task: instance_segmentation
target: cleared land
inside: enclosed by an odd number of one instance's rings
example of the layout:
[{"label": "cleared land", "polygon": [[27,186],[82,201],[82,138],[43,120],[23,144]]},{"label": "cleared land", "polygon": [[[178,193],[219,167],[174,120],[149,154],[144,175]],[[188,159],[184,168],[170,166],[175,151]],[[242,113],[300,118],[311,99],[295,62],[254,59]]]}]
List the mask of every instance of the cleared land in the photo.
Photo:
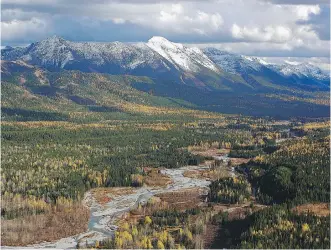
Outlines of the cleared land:
[{"label": "cleared land", "polygon": [[18,218],[11,220],[2,220],[1,223],[2,230],[1,237],[1,244],[5,246],[23,246],[49,241],[49,242],[70,236],[85,232],[87,230],[90,210],[82,205],[75,204],[75,205],[68,207],[58,207],[44,214],[34,215]]},{"label": "cleared land", "polygon": [[143,177],[143,183],[147,185],[148,186],[166,186],[172,183],[172,181],[170,177],[160,172],[161,168],[159,169],[153,169],[151,168],[147,170],[147,175]]},{"label": "cleared land", "polygon": [[112,200],[113,197],[118,196],[130,194],[134,193],[134,188],[130,187],[115,187],[113,188],[96,188],[91,190],[92,197],[95,199],[98,204],[103,205],[104,205]]},{"label": "cleared land", "polygon": [[229,169],[225,167],[221,167],[221,168],[212,169],[200,170],[189,170],[185,171],[183,175],[186,177],[193,178],[203,179],[210,180],[217,180],[215,179],[230,177],[231,175],[230,171]]},{"label": "cleared land", "polygon": [[307,203],[309,204],[305,204],[295,207],[296,208],[292,209],[300,214],[303,214],[312,213],[318,216],[329,216],[330,214],[330,205],[327,203]]},{"label": "cleared land", "polygon": [[159,194],[155,197],[160,197],[161,201],[166,202],[169,208],[173,209],[184,210],[194,208],[203,205],[204,197],[204,189],[198,188],[190,188],[188,189],[183,189],[179,191],[170,192]]}]

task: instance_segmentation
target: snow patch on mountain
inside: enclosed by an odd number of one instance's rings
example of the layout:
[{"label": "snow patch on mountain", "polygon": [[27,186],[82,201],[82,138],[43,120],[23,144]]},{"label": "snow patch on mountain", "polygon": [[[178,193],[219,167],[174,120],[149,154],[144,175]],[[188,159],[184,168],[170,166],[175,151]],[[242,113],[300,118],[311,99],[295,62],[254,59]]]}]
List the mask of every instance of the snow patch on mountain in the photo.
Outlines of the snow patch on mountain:
[{"label": "snow patch on mountain", "polygon": [[163,59],[160,55],[152,50],[144,43],[131,44],[118,42],[105,43],[97,42],[74,42],[68,41],[60,37],[54,36],[39,42],[34,43],[25,48],[9,49],[2,51],[2,58],[13,60],[21,59],[33,63],[41,64],[43,66],[53,66],[63,68],[72,61],[79,61],[77,62],[87,61],[94,65],[101,66],[109,64],[113,65],[117,65],[124,69],[134,69],[140,66],[147,65],[153,69],[155,69],[161,66],[169,70],[169,66],[162,61]]},{"label": "snow patch on mountain", "polygon": [[216,65],[198,48],[193,47],[193,48],[183,46],[182,44],[176,43],[171,42],[164,38],[155,36],[148,41],[147,46],[159,54],[164,58],[173,64],[174,64],[177,69],[181,69],[185,71],[197,72],[201,70],[201,66],[202,66],[215,72],[219,72],[219,71]]},{"label": "snow patch on mountain", "polygon": [[[66,42],[63,38],[55,36],[54,36],[35,44],[39,46],[34,46],[30,45],[28,48],[29,51],[29,47],[33,52],[33,53],[39,55],[41,60],[43,64],[48,65],[46,64],[59,65],[62,69],[69,61],[74,59],[69,47],[67,46]],[[24,57],[23,56],[24,60],[29,60],[32,58],[30,54],[30,57]]]},{"label": "snow patch on mountain", "polygon": [[91,64],[99,66],[110,65],[117,65],[124,70],[131,70],[145,66],[154,69],[162,68],[169,71],[171,67],[190,72],[200,72],[204,67],[215,72],[219,72],[217,66],[199,49],[186,47],[178,43],[173,43],[162,37],[154,37],[146,43],[130,43],[112,42],[108,43],[94,42],[74,42],[68,41],[60,37],[54,36],[39,42],[34,43],[23,49],[14,49],[8,48],[2,52],[2,58],[13,60],[21,59],[32,63],[36,63],[45,66],[51,66],[63,68],[72,62],[78,62],[89,61]]},{"label": "snow patch on mountain", "polygon": [[263,65],[268,65],[271,63],[269,63],[264,60],[260,58],[255,58],[256,61]]},{"label": "snow patch on mountain", "polygon": [[220,69],[231,74],[267,74],[272,71],[283,77],[311,78],[317,80],[327,81],[331,78],[328,73],[309,63],[301,63],[287,62],[282,65],[268,63],[260,58],[245,56],[219,50],[215,48],[207,48],[203,50],[195,47],[187,47],[179,43],[174,43],[162,37],[157,36],[153,37],[146,43],[133,43],[111,42],[107,43],[97,42],[71,42],[57,36],[54,36],[42,41],[34,43],[24,48],[18,48],[6,47],[1,50],[1,58],[8,61],[21,60],[25,61],[34,65],[53,68],[71,68],[67,65],[74,64],[83,67],[87,65],[94,70],[95,66],[105,69],[109,69],[111,73],[119,74],[137,72],[146,72],[151,74],[166,73],[173,70],[180,72],[198,73],[207,70],[220,74]]},{"label": "snow patch on mountain", "polygon": [[263,65],[260,62],[260,61],[255,58],[245,56],[232,53],[223,51],[213,48],[206,48],[204,51],[205,54],[223,70],[226,72],[234,74],[239,73],[241,73],[253,71],[259,71]]},{"label": "snow patch on mountain", "polygon": [[310,63],[299,63],[301,64],[294,63],[296,64],[290,63],[286,63],[284,64],[279,66],[279,71],[284,75],[289,77],[295,75],[300,78],[306,77],[307,78],[312,78],[320,80],[327,80],[329,79],[329,75],[321,69]]},{"label": "snow patch on mountain", "polygon": [[260,58],[245,56],[227,52],[223,51],[213,48],[206,48],[204,51],[206,55],[222,69],[226,72],[234,74],[238,74],[253,73],[260,72],[265,69],[273,71],[278,74],[282,76],[289,77],[295,76],[301,78],[310,78],[318,80],[329,80],[330,76],[325,72],[316,66],[310,63],[302,63],[285,61],[283,65],[269,63]]}]

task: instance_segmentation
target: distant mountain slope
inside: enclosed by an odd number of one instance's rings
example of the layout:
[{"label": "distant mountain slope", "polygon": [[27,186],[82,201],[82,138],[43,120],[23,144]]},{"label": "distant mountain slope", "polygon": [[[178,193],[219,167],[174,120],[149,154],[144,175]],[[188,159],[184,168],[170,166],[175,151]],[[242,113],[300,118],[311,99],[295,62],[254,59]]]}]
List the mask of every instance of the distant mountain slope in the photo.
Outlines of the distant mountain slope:
[{"label": "distant mountain slope", "polygon": [[318,80],[327,81],[329,80],[329,76],[328,72],[323,71],[319,68],[315,66],[310,63],[292,64],[286,63],[277,67],[278,66],[275,66],[276,70],[278,70],[284,75],[289,77],[294,75],[302,79],[303,78],[309,78]]},{"label": "distant mountain slope", "polygon": [[174,64],[177,69],[179,69],[190,72],[197,72],[201,71],[202,66],[203,67],[212,71],[219,73],[219,69],[200,49],[196,48],[192,48],[186,47],[181,44],[173,43],[162,37],[153,37],[148,41],[147,46],[159,54],[173,64]]},{"label": "distant mountain slope", "polygon": [[[153,37],[146,43],[128,43],[114,42],[108,43],[86,42],[73,42],[54,36],[42,41],[34,43],[24,48],[17,48],[7,47],[1,51],[1,58],[7,61],[2,68],[4,81],[12,74],[15,74],[14,81],[8,81],[17,85],[21,80],[24,84],[15,88],[23,88],[32,95],[38,94],[51,99],[46,101],[54,103],[54,97],[60,96],[74,105],[79,105],[81,98],[72,97],[63,90],[77,86],[84,87],[83,95],[97,103],[104,99],[113,100],[112,104],[107,101],[104,105],[112,106],[125,100],[129,103],[135,103],[140,99],[147,104],[149,99],[161,101],[166,106],[176,105],[180,107],[194,107],[198,109],[228,113],[236,113],[261,116],[265,115],[286,117],[295,116],[329,116],[329,100],[330,80],[327,74],[311,64],[293,65],[289,64],[279,65],[269,64],[260,59],[229,53],[213,48],[202,49],[188,47],[178,43],[173,43],[162,37]],[[98,78],[102,82],[107,78],[107,92],[102,92],[96,84]],[[82,82],[77,82],[74,77],[78,75],[83,78]],[[130,87],[130,94],[118,95]],[[112,79],[116,78],[117,74],[118,84],[113,86]],[[64,85],[58,86],[62,79],[68,79]],[[89,92],[94,93],[93,98],[89,96]],[[26,73],[32,68],[34,73]],[[151,102],[151,107],[158,104]],[[106,72],[108,75],[97,74]],[[90,80],[94,85],[88,84]],[[19,78],[22,73],[24,78]]]},{"label": "distant mountain slope", "polygon": [[185,108],[195,108],[195,105],[179,99],[156,96],[135,89],[131,85],[147,84],[154,85],[155,83],[149,77],[141,77],[126,75],[114,75],[95,73],[84,73],[77,71],[73,71],[51,72],[25,63],[21,61],[2,61],[1,65],[2,83],[2,115],[5,120],[9,119],[28,120],[37,120],[40,115],[45,115],[44,119],[55,120],[82,119],[88,117],[92,120],[101,120],[109,118],[119,118],[125,116],[135,116],[135,114],[153,113],[158,114],[170,109],[170,113],[184,114],[190,110]]},{"label": "distant mountain slope", "polygon": [[127,74],[151,77],[163,82],[182,84],[209,91],[255,92],[259,90],[268,90],[282,86],[307,90],[328,90],[330,86],[329,76],[313,65],[271,65],[259,59],[247,57],[220,51],[214,48],[208,48],[204,50],[188,47],[178,43],[173,43],[162,37],[153,37],[146,43],[128,43],[114,42],[108,43],[86,42],[72,42],[56,36],[34,43],[25,48],[15,48],[7,47],[1,51],[1,59],[6,60],[22,60],[30,64],[40,66],[52,71],[58,71],[63,69],[72,70],[79,70],[83,72],[94,72],[114,74]]},{"label": "distant mountain slope", "polygon": [[221,68],[226,72],[233,73],[231,74],[236,74],[245,72],[247,73],[251,72],[260,71],[263,67],[266,64],[263,64],[259,61],[256,59],[250,59],[247,57],[240,55],[223,51],[219,50],[215,48],[206,48],[203,52]]},{"label": "distant mountain slope", "polygon": [[87,73],[71,70],[66,70],[51,72],[39,67],[30,65],[23,61],[1,61],[2,87],[2,115],[4,119],[27,120],[38,120],[41,116],[45,119],[51,120],[86,119],[94,121],[109,119],[120,119],[129,116],[133,119],[140,118],[135,114],[147,114],[160,115],[159,119],[165,119],[170,114],[194,116],[204,114],[202,110],[233,114],[240,114],[262,116],[267,115],[282,118],[288,118],[292,116],[303,116],[316,117],[329,115],[329,92],[310,92],[288,88],[274,89],[268,92],[257,91],[257,93],[233,91],[213,91],[205,90],[184,84],[152,79],[148,77],[125,75],[115,75],[96,73]]},{"label": "distant mountain slope", "polygon": [[[223,51],[213,48],[207,48],[203,51],[208,57],[224,71],[233,74],[240,75],[248,83],[259,89],[264,85],[263,81],[266,81],[274,85],[268,87],[286,86],[292,88],[297,88],[305,90],[328,90],[330,87],[330,78],[328,74],[312,64],[305,63],[297,65],[293,65],[286,63],[282,65],[269,64],[261,59],[257,58],[244,56]],[[259,80],[263,77],[262,81]]]},{"label": "distant mountain slope", "polygon": [[[165,79],[181,83],[185,81],[186,84],[203,87],[207,87],[204,83],[195,78],[195,73],[199,71],[203,74],[203,71],[217,70],[217,66],[212,63],[202,52],[166,41],[161,41],[156,38],[150,40],[149,43],[142,43],[128,44],[119,42],[105,43],[81,42],[71,42],[59,37],[55,36],[33,44],[25,48],[8,48],[1,51],[3,60],[22,60],[34,65],[40,66],[52,71],[57,71],[62,69],[73,70],[79,70],[83,72],[94,72],[114,74],[126,74],[146,76]],[[187,67],[187,72],[184,68]]]},{"label": "distant mountain slope", "polygon": [[[179,44],[173,43],[161,37],[153,37],[146,43],[128,43],[114,42],[108,43],[86,42],[70,42],[60,37],[54,36],[45,40],[32,44],[25,48],[16,48],[8,47],[2,50],[2,59],[7,60],[23,60],[35,65],[46,67],[50,69],[56,69],[60,68],[67,69],[71,69],[80,65],[87,71],[100,70],[105,70],[105,73],[126,73],[138,71],[143,68],[163,72],[168,72],[173,69],[191,72],[198,72],[203,67],[213,71],[218,72],[217,66],[198,48],[189,48]],[[83,63],[89,63],[91,68],[85,68]],[[113,66],[114,67],[106,69],[101,66]]]},{"label": "distant mountain slope", "polygon": [[51,70],[64,69],[80,69],[87,72],[100,71],[106,73],[121,73],[141,70],[145,68],[149,68],[149,70],[161,71],[168,71],[172,69],[170,63],[164,61],[162,57],[156,53],[143,43],[135,44],[126,44],[118,42],[108,43],[71,42],[57,36],[53,36],[45,40],[32,44],[25,48],[11,48],[2,50],[2,58],[6,60],[16,60],[18,59],[29,62],[31,64],[41,66]]}]

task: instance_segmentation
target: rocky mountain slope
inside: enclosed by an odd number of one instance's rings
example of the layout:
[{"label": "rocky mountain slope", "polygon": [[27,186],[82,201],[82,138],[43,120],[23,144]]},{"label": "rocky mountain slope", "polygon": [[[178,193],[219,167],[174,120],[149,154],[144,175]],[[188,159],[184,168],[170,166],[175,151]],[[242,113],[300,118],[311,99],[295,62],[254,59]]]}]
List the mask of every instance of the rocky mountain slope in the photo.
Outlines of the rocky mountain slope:
[{"label": "rocky mountain slope", "polygon": [[207,48],[203,51],[208,57],[224,71],[233,74],[239,75],[243,77],[247,83],[256,84],[262,84],[257,78],[262,78],[273,84],[287,85],[289,87],[298,87],[304,89],[311,89],[315,88],[324,89],[328,89],[330,85],[330,77],[328,73],[309,63],[304,63],[296,65],[285,63],[281,65],[271,64],[259,58],[249,57],[218,50],[214,48]]},{"label": "rocky mountain slope", "polygon": [[67,70],[79,70],[85,72],[94,72],[114,74],[128,74],[155,78],[192,86],[207,90],[227,91],[233,89],[255,90],[267,87],[265,83],[291,87],[316,90],[329,88],[329,76],[324,72],[311,64],[295,65],[286,64],[282,65],[275,65],[269,64],[260,59],[230,53],[211,48],[203,49],[188,47],[178,43],[173,43],[162,37],[153,37],[146,43],[130,43],[112,42],[108,43],[88,42],[72,42],[56,36],[44,40],[34,43],[25,48],[15,48],[7,47],[1,51],[1,59],[6,60],[22,60],[30,64],[40,66],[52,71]]},{"label": "rocky mountain slope", "polygon": [[[120,43],[72,42],[56,36],[34,43],[24,48],[15,48],[7,47],[1,51],[2,65],[2,75],[4,80],[21,88],[25,87],[25,91],[31,92],[31,96],[40,95],[51,99],[47,101],[53,103],[55,97],[59,95],[74,102],[87,99],[83,96],[73,97],[67,93],[63,95],[64,89],[72,89],[82,83],[76,81],[75,76],[79,75],[83,77],[84,95],[91,91],[96,86],[88,84],[88,81],[98,82],[96,79],[105,79],[105,74],[116,78],[116,74],[121,79],[117,85],[110,84],[107,88],[112,86],[110,95],[129,87],[125,95],[127,101],[132,102],[135,96],[141,96],[145,102],[150,99],[161,98],[165,106],[174,105],[227,113],[238,113],[254,115],[266,115],[287,117],[291,116],[322,115],[329,115],[329,97],[330,83],[329,76],[324,72],[311,64],[293,65],[289,64],[279,65],[269,64],[260,59],[230,53],[211,48],[204,49],[194,48],[171,42],[161,37],[153,37],[146,43]],[[102,92],[98,85],[97,89],[92,102],[97,104]],[[118,103],[125,97],[117,95],[113,99]],[[64,78],[68,82],[62,86],[58,86],[57,82],[62,82]],[[137,80],[125,81],[127,75]],[[32,68],[34,73],[25,74]],[[83,74],[92,73],[96,75]]]}]

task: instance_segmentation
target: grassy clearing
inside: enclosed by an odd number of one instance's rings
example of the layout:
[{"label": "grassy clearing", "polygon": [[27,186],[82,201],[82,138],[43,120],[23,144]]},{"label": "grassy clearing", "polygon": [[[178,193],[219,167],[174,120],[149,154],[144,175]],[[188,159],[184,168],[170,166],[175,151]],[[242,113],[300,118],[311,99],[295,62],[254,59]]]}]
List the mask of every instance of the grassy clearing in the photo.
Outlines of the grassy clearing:
[{"label": "grassy clearing", "polygon": [[143,179],[143,183],[147,185],[148,186],[166,186],[172,183],[172,181],[170,177],[160,172],[160,169],[150,169],[147,174]]},{"label": "grassy clearing", "polygon": [[330,216],[330,205],[327,203],[310,203],[306,204],[300,205],[294,208],[293,211],[297,212],[299,214],[306,214],[311,213],[318,216]]},{"label": "grassy clearing", "polygon": [[213,169],[195,170],[188,170],[183,173],[183,174],[185,177],[201,179],[212,180],[216,180],[222,178],[230,177],[231,175],[231,174],[228,168],[224,167],[220,167],[222,168]]},{"label": "grassy clearing", "polygon": [[89,191],[91,193],[93,198],[97,201],[98,204],[103,205],[104,205],[112,200],[113,198],[117,196],[126,195],[134,193],[134,188],[130,187],[115,187],[111,188],[95,188]]},{"label": "grassy clearing", "polygon": [[89,209],[79,204],[74,204],[69,206],[58,206],[43,214],[40,214],[22,217],[11,220],[1,220],[2,233],[1,238],[1,245],[6,246],[23,246],[40,243],[46,241],[53,241],[81,233],[85,232],[87,230],[89,217]]},{"label": "grassy clearing", "polygon": [[156,195],[161,199],[161,201],[166,203],[168,207],[168,208],[172,209],[183,210],[195,208],[199,206],[203,205],[204,197],[204,189],[198,188],[189,188],[187,189],[183,189],[179,191],[169,192]]},{"label": "grassy clearing", "polygon": [[206,157],[210,157],[218,155],[224,155],[229,153],[230,151],[230,149],[222,148],[223,149],[214,148],[210,148],[209,144],[206,148],[202,146],[189,146],[189,150],[192,154],[199,155]]},{"label": "grassy clearing", "polygon": [[246,163],[250,161],[250,159],[242,158],[231,158],[230,163],[232,166],[236,166],[241,164]]}]

